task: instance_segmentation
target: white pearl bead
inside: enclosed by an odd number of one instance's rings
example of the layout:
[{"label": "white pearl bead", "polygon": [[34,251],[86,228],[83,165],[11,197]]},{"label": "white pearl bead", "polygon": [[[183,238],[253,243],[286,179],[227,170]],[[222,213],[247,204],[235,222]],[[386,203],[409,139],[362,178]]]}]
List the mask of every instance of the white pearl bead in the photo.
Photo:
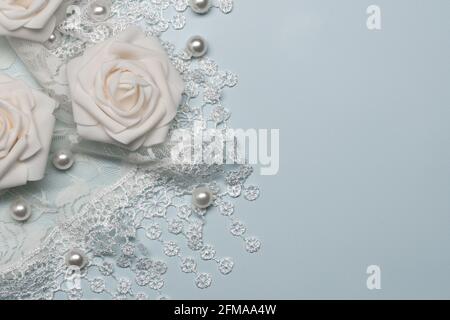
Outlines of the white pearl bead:
[{"label": "white pearl bead", "polygon": [[99,22],[104,21],[110,17],[111,9],[111,0],[96,0],[91,3],[88,13],[89,13],[89,17],[93,20]]},{"label": "white pearl bead", "polygon": [[48,40],[48,42],[52,43],[56,41],[57,40],[57,36],[53,33],[54,34],[51,34]]},{"label": "white pearl bead", "polygon": [[205,187],[199,187],[193,191],[193,195],[192,200],[193,205],[197,207],[197,208],[204,209],[208,208],[212,204],[213,200],[213,194],[210,189],[209,189]]},{"label": "white pearl bead", "polygon": [[20,200],[16,200],[11,204],[10,211],[11,217],[15,220],[20,222],[24,222],[28,220],[31,216],[31,211],[30,207],[26,201]]},{"label": "white pearl bead", "polygon": [[71,151],[67,150],[60,150],[54,154],[53,159],[52,161],[54,166],[59,170],[64,171],[68,170],[73,166],[74,162],[74,157]]},{"label": "white pearl bead", "polygon": [[52,33],[44,44],[45,47],[50,50],[55,48],[58,47],[61,41],[61,37],[57,31],[53,32],[55,33]]},{"label": "white pearl bead", "polygon": [[72,266],[79,267],[81,270],[87,263],[87,258],[84,252],[78,249],[74,249],[67,253],[65,261],[68,266]]},{"label": "white pearl bead", "polygon": [[186,50],[192,57],[197,58],[204,56],[207,52],[208,50],[208,46],[206,41],[203,37],[199,36],[192,36],[188,41]]},{"label": "white pearl bead", "polygon": [[105,7],[101,6],[96,6],[95,8],[94,6],[93,13],[95,15],[104,15],[107,11],[107,9]]},{"label": "white pearl bead", "polygon": [[193,11],[198,14],[203,14],[207,13],[210,9],[211,8],[211,4],[210,0],[190,0],[190,5]]}]

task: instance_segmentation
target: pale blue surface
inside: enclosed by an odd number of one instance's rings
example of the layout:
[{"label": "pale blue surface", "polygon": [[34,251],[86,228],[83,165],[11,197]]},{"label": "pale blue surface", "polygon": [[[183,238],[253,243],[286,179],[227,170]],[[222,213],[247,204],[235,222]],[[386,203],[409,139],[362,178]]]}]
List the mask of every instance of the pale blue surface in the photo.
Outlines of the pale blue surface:
[{"label": "pale blue surface", "polygon": [[[241,85],[226,96],[225,104],[233,110],[233,123],[236,127],[281,128],[281,170],[279,176],[255,178],[262,186],[263,197],[254,204],[243,203],[237,208],[250,228],[264,240],[262,253],[256,256],[238,255],[240,243],[228,237],[211,234],[224,252],[236,257],[237,265],[232,277],[215,279],[215,285],[208,291],[189,290],[190,279],[180,275],[177,283],[168,283],[167,292],[180,291],[177,297],[196,298],[450,298],[450,87],[449,1],[386,0],[382,1],[348,0],[237,0],[236,8],[230,17],[212,14],[189,24],[184,34],[200,33],[213,40],[211,54],[223,67],[237,71]],[[382,9],[383,29],[375,33],[366,29],[366,7],[377,3]],[[382,268],[382,290],[376,292],[366,289],[366,267],[376,263]]]},{"label": "pale blue surface", "polygon": [[[238,212],[251,231],[263,240],[262,253],[248,256],[242,248],[242,243],[228,234],[223,218],[212,212],[207,238],[215,244],[220,255],[234,257],[237,265],[229,277],[218,276],[214,264],[202,264],[201,271],[211,271],[214,276],[213,287],[204,291],[195,288],[192,277],[180,273],[174,260],[170,261],[165,291],[173,298],[209,299],[274,298],[450,298],[450,102],[449,23],[450,2],[446,0],[338,0],[236,0],[236,9],[227,17],[216,12],[190,20],[186,29],[168,37],[180,46],[193,33],[205,35],[211,42],[210,54],[223,68],[235,71],[240,77],[240,86],[227,92],[224,104],[233,111],[233,125],[238,128],[281,128],[281,171],[276,177],[253,177],[262,188],[262,197],[255,203],[239,201]],[[377,4],[382,8],[383,30],[374,33],[366,29],[366,8],[371,4]],[[372,264],[380,265],[382,270],[382,291],[369,291],[366,287],[366,267]]]}]

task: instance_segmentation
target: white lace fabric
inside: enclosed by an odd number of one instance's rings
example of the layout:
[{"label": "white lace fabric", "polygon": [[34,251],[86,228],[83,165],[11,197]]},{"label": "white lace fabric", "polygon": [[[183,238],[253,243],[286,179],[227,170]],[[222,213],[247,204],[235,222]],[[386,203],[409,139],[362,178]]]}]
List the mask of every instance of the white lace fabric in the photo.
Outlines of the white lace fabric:
[{"label": "white lace fabric", "polygon": [[[220,274],[230,274],[235,263],[230,257],[222,257],[204,237],[204,229],[208,227],[208,216],[211,210],[196,209],[191,203],[191,193],[197,186],[207,186],[215,195],[214,206],[223,217],[232,236],[242,239],[246,252],[253,253],[259,251],[261,244],[257,238],[248,234],[247,227],[236,216],[233,200],[241,196],[250,201],[256,200],[260,194],[259,187],[246,184],[253,171],[249,165],[174,165],[169,158],[170,145],[165,145],[130,153],[116,147],[82,141],[77,135],[71,112],[71,104],[65,71],[67,61],[83,52],[86,47],[108,38],[133,25],[141,27],[146,33],[160,38],[173,64],[181,74],[186,84],[184,103],[179,109],[173,128],[193,129],[198,123],[203,128],[229,128],[230,111],[222,105],[222,91],[237,85],[237,75],[223,70],[210,58],[192,59],[186,56],[186,52],[163,40],[163,34],[170,28],[177,30],[183,28],[186,22],[187,0],[136,0],[112,1],[111,16],[104,21],[93,21],[89,16],[90,0],[72,1],[68,9],[68,16],[57,28],[57,41],[44,45],[22,40],[11,40],[11,45],[23,61],[24,66],[12,52],[2,51],[0,67],[13,76],[26,78],[26,67],[45,91],[60,102],[61,107],[57,113],[58,123],[51,149],[69,148],[76,153],[76,166],[68,172],[60,172],[49,164],[46,178],[40,182],[6,191],[0,197],[0,299],[51,299],[57,296],[70,299],[82,299],[93,293],[105,298],[124,299],[148,299],[154,292],[157,298],[167,297],[163,292],[167,264],[149,253],[148,243],[154,241],[167,259],[177,259],[182,272],[191,275],[196,286],[206,290],[212,283],[212,275],[201,271],[201,263],[215,263]],[[31,221],[21,225],[12,221],[8,213],[10,201],[20,197],[30,202],[33,214]],[[66,254],[75,248],[86,254],[88,264],[80,269],[66,264]],[[223,12],[228,14],[232,8],[232,0],[218,0],[213,5]],[[186,244],[189,251],[182,251]]]}]

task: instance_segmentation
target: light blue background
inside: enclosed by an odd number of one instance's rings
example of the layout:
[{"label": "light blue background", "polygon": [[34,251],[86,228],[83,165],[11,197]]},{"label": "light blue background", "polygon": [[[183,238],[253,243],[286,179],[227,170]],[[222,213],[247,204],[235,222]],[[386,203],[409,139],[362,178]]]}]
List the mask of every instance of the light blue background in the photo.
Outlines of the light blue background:
[{"label": "light blue background", "polygon": [[[189,22],[188,27],[173,37],[180,45],[191,33],[201,33],[211,40],[211,56],[223,66],[240,74],[240,85],[226,96],[225,103],[233,112],[233,126],[241,128],[281,128],[281,168],[278,176],[253,178],[262,187],[263,195],[256,203],[240,203],[238,213],[253,232],[261,237],[264,245],[261,253],[255,256],[242,253],[240,242],[228,236],[217,217],[217,231],[209,233],[221,252],[236,257],[237,266],[230,277],[215,277],[212,289],[200,291],[191,286],[192,279],[183,275],[168,278],[167,291],[177,298],[370,298],[450,298],[450,44],[450,2],[446,0],[276,0],[237,0],[234,12],[229,16],[212,13]],[[373,263],[382,268],[382,291],[369,291],[366,287],[366,268]],[[382,12],[382,30],[373,32],[366,28],[366,8],[372,4],[380,5]]]}]

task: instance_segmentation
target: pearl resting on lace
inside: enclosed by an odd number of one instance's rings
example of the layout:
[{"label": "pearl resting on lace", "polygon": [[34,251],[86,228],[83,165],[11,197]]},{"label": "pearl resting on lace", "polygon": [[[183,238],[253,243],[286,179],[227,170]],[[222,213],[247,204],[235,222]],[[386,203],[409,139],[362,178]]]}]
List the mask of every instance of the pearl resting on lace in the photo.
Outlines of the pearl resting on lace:
[{"label": "pearl resting on lace", "polygon": [[13,219],[19,222],[24,222],[28,220],[31,216],[31,210],[29,205],[26,201],[22,200],[15,200],[11,205],[10,210],[10,214]]},{"label": "pearl resting on lace", "polygon": [[101,6],[98,6],[94,8],[93,9],[92,13],[95,15],[104,15],[107,10],[105,7]]},{"label": "pearl resting on lace", "polygon": [[205,14],[210,10],[211,6],[211,1],[209,0],[190,0],[189,2],[190,6],[195,13],[200,14]]},{"label": "pearl resting on lace", "polygon": [[86,265],[88,261],[86,256],[84,252],[78,249],[74,249],[70,251],[66,254],[65,262],[66,261],[67,266],[77,267],[81,269],[86,266]]},{"label": "pearl resting on lace", "polygon": [[55,34],[56,33],[52,33],[49,38],[48,41],[48,42],[53,43],[56,41],[57,37]]},{"label": "pearl resting on lace", "polygon": [[88,12],[89,18],[90,18],[94,21],[99,22],[104,21],[108,19],[111,13],[111,8],[112,4],[110,0],[95,0],[97,1],[93,1],[89,7]]},{"label": "pearl resting on lace", "polygon": [[55,30],[50,36],[47,41],[46,40],[43,44],[47,49],[52,50],[59,47],[61,45],[61,41],[62,39],[60,33],[59,33]]},{"label": "pearl resting on lace", "polygon": [[199,58],[203,56],[207,53],[208,49],[208,45],[206,41],[202,36],[197,35],[192,37],[188,40],[186,50],[188,54],[195,58]]},{"label": "pearl resting on lace", "polygon": [[194,206],[200,209],[205,209],[212,205],[213,199],[213,194],[209,188],[203,187],[202,187],[195,189],[193,192],[192,198],[192,202]]},{"label": "pearl resting on lace", "polygon": [[74,162],[74,156],[72,152],[68,150],[60,150],[54,154],[52,161],[53,165],[59,170],[64,171],[68,170],[73,166]]}]

